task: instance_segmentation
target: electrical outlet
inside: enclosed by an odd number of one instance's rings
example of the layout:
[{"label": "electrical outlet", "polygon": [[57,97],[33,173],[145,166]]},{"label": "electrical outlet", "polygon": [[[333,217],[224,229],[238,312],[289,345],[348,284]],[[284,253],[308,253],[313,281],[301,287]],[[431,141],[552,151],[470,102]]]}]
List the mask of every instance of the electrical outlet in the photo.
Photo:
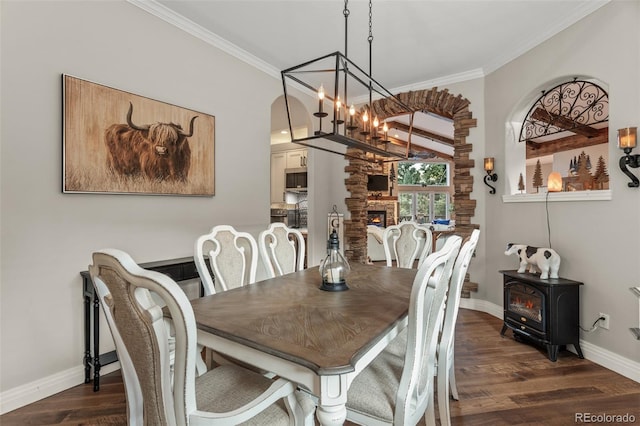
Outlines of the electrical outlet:
[{"label": "electrical outlet", "polygon": [[599,321],[598,324],[600,328],[607,329],[608,331],[609,327],[609,320],[610,318],[608,314],[603,313],[599,313],[599,318],[604,318],[604,319]]}]

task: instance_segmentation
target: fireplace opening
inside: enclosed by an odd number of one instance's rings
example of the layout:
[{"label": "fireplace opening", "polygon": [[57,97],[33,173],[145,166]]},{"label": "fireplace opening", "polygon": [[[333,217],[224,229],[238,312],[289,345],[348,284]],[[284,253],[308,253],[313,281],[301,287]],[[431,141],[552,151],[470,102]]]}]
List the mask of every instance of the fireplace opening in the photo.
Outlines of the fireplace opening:
[{"label": "fireplace opening", "polygon": [[520,282],[511,282],[506,284],[504,288],[505,292],[506,311],[505,314],[513,320],[523,324],[528,324],[528,326],[538,331],[543,332],[545,323],[545,294],[533,286]]},{"label": "fireplace opening", "polygon": [[533,321],[542,322],[542,294],[534,289],[521,284],[517,284],[509,288],[508,295],[509,304],[508,309],[517,314],[528,318]]},{"label": "fireplace opening", "polygon": [[367,225],[373,225],[381,227],[386,227],[386,214],[387,216],[386,210],[368,210],[367,213]]}]

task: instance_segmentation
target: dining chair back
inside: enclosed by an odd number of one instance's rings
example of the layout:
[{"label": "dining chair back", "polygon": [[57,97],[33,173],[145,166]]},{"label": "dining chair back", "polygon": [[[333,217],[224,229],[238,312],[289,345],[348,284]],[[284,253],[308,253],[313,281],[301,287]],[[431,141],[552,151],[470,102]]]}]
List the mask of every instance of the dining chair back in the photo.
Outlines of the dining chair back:
[{"label": "dining chair back", "polygon": [[460,249],[461,239],[457,239],[446,245],[440,250],[428,256],[419,268],[412,287],[408,317],[407,334],[407,343],[402,356],[385,350],[366,368],[354,378],[348,393],[347,404],[347,420],[364,425],[416,425],[424,415],[429,405],[433,405],[434,381],[434,349],[439,333],[438,318],[443,306],[449,279],[447,269],[449,264],[453,263]]},{"label": "dining chair back", "polygon": [[270,224],[269,228],[261,232],[258,239],[260,254],[269,277],[279,276],[304,269],[305,253],[305,241],[301,232],[296,229],[290,228],[283,223],[277,222]]},{"label": "dining chair back", "polygon": [[427,227],[421,226],[415,222],[411,221],[407,221],[385,228],[383,235],[383,245],[385,256],[387,266],[393,266],[394,258],[397,267],[404,268],[413,268],[416,259],[423,261],[431,250],[432,244],[432,233]]},{"label": "dining chair back", "polygon": [[[205,295],[214,294],[218,291],[222,291],[254,283],[256,279],[258,255],[257,243],[252,235],[246,232],[239,232],[234,227],[227,225],[219,225],[212,228],[211,232],[201,236],[196,240],[194,260],[201,279]],[[207,265],[207,258],[211,267],[212,275]]]},{"label": "dining chair back", "polygon": [[441,426],[451,425],[449,399],[450,392],[455,400],[459,399],[455,380],[454,357],[454,345],[455,327],[460,305],[460,300],[462,289],[470,262],[478,242],[480,231],[476,229],[472,233],[468,240],[464,243],[456,260],[450,281],[445,310],[444,322],[438,345],[437,362],[437,368],[438,406]]},{"label": "dining chair back", "polygon": [[[261,375],[234,365],[219,366],[196,378],[197,330],[192,307],[186,295],[176,282],[166,275],[139,267],[127,253],[112,248],[93,253],[93,262],[89,270],[115,342],[118,357],[121,362],[127,401],[128,425],[231,425],[250,421],[249,424],[310,424],[312,406],[295,389],[293,384],[283,379],[273,381]],[[163,321],[166,316],[170,318],[175,331],[175,361],[172,381],[169,357],[168,333]]]}]

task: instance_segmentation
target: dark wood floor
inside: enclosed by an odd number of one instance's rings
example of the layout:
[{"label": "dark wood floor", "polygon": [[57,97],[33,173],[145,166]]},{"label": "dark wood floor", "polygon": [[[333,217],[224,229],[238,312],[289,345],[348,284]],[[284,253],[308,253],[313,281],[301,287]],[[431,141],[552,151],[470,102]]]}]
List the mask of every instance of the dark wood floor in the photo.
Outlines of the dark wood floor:
[{"label": "dark wood floor", "polygon": [[[500,336],[502,321],[484,313],[461,309],[456,338],[456,367],[460,399],[451,403],[453,425],[576,425],[576,413],[589,413],[593,415],[634,415],[636,424],[640,424],[640,384],[566,351],[560,352],[557,362],[550,362],[541,348],[515,341],[509,331],[504,338]],[[126,425],[125,397],[120,373],[116,372],[102,377],[100,391],[94,394],[91,384],[81,385],[1,416],[0,424],[4,426],[25,425]],[[622,424],[621,422],[609,421],[600,424]],[[637,344],[630,338],[630,344]]]}]

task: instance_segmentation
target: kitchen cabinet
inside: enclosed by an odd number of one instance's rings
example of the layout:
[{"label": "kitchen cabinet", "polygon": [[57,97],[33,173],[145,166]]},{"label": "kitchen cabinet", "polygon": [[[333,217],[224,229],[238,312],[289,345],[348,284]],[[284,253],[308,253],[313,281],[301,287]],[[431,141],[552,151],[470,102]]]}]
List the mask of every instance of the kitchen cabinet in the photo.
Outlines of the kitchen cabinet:
[{"label": "kitchen cabinet", "polygon": [[307,149],[298,149],[294,150],[286,151],[286,168],[299,168],[307,166]]},{"label": "kitchen cabinet", "polygon": [[283,152],[271,153],[271,178],[270,193],[271,203],[281,203],[285,201],[285,170],[287,162],[287,151]]}]

